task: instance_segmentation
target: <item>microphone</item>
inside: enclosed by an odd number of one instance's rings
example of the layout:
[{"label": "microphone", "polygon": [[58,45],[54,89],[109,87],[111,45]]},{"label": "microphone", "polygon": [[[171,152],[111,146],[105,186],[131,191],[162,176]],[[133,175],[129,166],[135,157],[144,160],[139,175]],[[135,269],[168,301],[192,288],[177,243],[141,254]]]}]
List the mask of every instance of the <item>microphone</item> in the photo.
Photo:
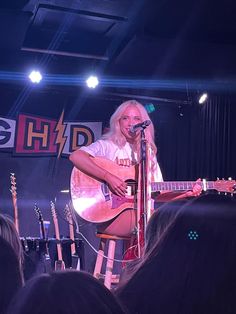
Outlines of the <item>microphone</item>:
[{"label": "microphone", "polygon": [[142,122],[131,126],[130,128],[130,132],[133,133],[134,133],[138,130],[136,129],[142,128],[144,129],[151,124],[151,120],[146,120]]}]

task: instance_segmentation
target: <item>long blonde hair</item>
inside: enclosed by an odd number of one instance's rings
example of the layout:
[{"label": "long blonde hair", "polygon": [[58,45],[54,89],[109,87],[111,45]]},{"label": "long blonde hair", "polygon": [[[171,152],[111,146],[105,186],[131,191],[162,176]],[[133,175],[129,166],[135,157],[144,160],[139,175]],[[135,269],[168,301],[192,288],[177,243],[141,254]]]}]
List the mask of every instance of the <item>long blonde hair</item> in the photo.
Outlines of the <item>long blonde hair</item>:
[{"label": "long blonde hair", "polygon": [[[107,133],[102,136],[102,139],[110,140],[120,147],[124,146],[126,142],[126,138],[125,137],[122,133],[120,129],[120,125],[119,122],[124,112],[128,107],[132,106],[137,108],[141,116],[142,121],[149,120],[151,120],[144,106],[140,103],[135,100],[130,100],[123,102],[116,110],[113,114],[110,119],[110,129]],[[152,149],[154,154],[156,154],[157,150],[154,140],[154,127],[152,122],[147,128],[145,132],[146,139]],[[138,147],[140,143],[137,143]]]}]

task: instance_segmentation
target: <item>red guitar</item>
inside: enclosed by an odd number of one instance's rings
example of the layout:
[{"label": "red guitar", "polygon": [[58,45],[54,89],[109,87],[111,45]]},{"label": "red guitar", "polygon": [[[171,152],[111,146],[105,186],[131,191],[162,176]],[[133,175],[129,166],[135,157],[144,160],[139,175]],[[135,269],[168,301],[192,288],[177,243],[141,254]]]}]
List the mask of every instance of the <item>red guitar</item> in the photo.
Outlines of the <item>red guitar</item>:
[{"label": "red guitar", "polygon": [[60,236],[59,227],[58,222],[57,215],[54,202],[51,201],[51,210],[54,224],[55,230],[55,236],[57,243],[57,252],[58,258],[55,262],[55,270],[64,270],[65,268],[65,264],[62,257],[62,250]]},{"label": "red guitar", "polygon": [[19,220],[18,213],[17,198],[17,194],[16,189],[17,191],[16,184],[16,180],[15,175],[16,174],[12,173],[10,175],[11,184],[11,188],[10,190],[12,194],[12,199],[14,211],[14,222],[16,229],[19,235]]},{"label": "red guitar", "polygon": [[[137,166],[126,167],[122,167],[111,161],[100,157],[92,159],[101,167],[105,169],[109,169],[110,172],[126,181],[128,186],[128,192],[126,196],[122,198],[117,196],[110,191],[106,183],[85,174],[74,167],[71,176],[71,191],[72,203],[74,208],[80,217],[90,222],[96,223],[100,223],[108,221],[116,217],[127,208],[136,208],[136,202],[137,172]],[[196,183],[195,181],[166,181],[164,182],[155,182],[151,183],[152,192],[163,191],[174,191],[191,190]],[[223,192],[234,193],[236,189],[236,180],[224,180],[208,181],[204,180],[198,183],[202,185],[202,190],[216,190],[219,192]]]}]

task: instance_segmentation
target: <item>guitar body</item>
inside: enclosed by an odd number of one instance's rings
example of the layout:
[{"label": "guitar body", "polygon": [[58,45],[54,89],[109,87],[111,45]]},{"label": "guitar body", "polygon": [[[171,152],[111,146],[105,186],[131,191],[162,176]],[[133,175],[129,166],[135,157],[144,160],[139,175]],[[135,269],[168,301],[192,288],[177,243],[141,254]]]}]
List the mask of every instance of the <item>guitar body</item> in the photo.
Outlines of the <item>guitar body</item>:
[{"label": "guitar body", "polygon": [[135,209],[135,196],[137,177],[136,166],[127,167],[118,165],[112,161],[98,157],[93,159],[98,165],[104,169],[108,169],[113,174],[127,182],[128,186],[128,192],[126,196],[122,198],[117,196],[110,191],[106,183],[98,180],[80,171],[74,167],[71,176],[71,195],[73,207],[80,217],[90,222],[97,223],[101,223],[109,221],[116,217],[127,209]]},{"label": "guitar body", "polygon": [[55,263],[55,271],[61,271],[65,270],[65,264],[63,260],[56,260]]}]

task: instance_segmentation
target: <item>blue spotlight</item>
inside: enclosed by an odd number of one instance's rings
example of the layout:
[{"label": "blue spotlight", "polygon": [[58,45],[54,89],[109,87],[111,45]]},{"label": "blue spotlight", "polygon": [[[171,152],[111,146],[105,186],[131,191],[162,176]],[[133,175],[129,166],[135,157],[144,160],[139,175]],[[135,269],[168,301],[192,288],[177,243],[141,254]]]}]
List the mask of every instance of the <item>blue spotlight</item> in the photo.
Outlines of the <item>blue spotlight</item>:
[{"label": "blue spotlight", "polygon": [[86,79],[86,83],[89,88],[94,88],[92,89],[96,88],[99,83],[99,81],[97,77],[95,76],[89,76],[87,80]]},{"label": "blue spotlight", "polygon": [[36,70],[34,70],[28,75],[30,76],[28,76],[32,83],[36,84],[40,83],[41,79],[42,81],[42,76],[40,72]]}]

